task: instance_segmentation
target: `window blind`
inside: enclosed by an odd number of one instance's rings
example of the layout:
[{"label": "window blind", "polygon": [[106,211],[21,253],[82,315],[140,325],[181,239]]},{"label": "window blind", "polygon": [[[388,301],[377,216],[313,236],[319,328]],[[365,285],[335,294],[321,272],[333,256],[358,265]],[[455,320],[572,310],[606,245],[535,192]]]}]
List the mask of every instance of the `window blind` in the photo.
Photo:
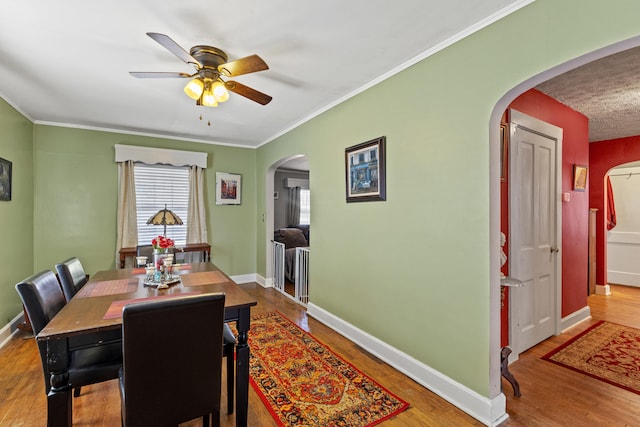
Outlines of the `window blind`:
[{"label": "window blind", "polygon": [[189,192],[189,168],[166,165],[150,165],[142,163],[135,163],[134,167],[138,234],[138,245],[144,245],[151,244],[151,240],[159,235],[163,234],[164,226],[146,225],[147,220],[166,205],[168,209],[172,211],[182,219],[184,225],[167,226],[167,236],[175,241],[176,245],[181,246],[186,245],[187,215]]}]

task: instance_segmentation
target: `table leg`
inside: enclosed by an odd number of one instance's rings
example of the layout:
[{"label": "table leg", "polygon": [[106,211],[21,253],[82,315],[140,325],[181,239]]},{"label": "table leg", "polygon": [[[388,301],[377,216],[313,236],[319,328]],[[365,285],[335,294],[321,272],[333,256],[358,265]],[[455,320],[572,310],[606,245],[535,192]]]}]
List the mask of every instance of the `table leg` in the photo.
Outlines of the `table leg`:
[{"label": "table leg", "polygon": [[238,334],[238,342],[236,348],[236,427],[247,427],[248,409],[249,375],[249,363],[250,349],[248,343],[248,333],[250,326],[250,309],[248,308],[241,312],[237,322]]},{"label": "table leg", "polygon": [[72,389],[69,382],[68,367],[68,345],[66,339],[55,339],[47,341],[47,361],[50,374],[50,383],[51,387],[47,397],[47,423],[48,427],[72,427]]},{"label": "table leg", "polygon": [[515,397],[521,397],[520,387],[518,382],[508,369],[508,357],[512,350],[508,347],[503,347],[501,351],[501,375],[506,379],[507,379],[512,386],[514,393]]}]

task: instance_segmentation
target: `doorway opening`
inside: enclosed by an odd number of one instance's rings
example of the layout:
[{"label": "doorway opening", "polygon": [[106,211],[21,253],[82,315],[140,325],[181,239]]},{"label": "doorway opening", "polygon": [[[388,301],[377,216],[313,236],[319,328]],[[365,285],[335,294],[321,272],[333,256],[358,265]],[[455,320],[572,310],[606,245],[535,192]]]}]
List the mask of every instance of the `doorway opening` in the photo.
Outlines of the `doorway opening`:
[{"label": "doorway opening", "polygon": [[271,184],[267,190],[267,196],[271,206],[267,202],[267,239],[268,243],[267,258],[267,269],[271,284],[277,290],[301,304],[306,305],[308,301],[309,280],[311,206],[311,198],[309,162],[306,156],[300,155],[286,158],[274,163],[270,169],[266,181]]},{"label": "doorway opening", "polygon": [[[505,112],[516,98],[546,81],[573,69],[596,60],[640,45],[640,37],[635,37],[595,51],[567,62],[534,76],[511,89],[498,101],[493,110],[489,121],[490,187],[489,195],[490,201],[490,291],[491,301],[490,324],[490,358],[491,366],[490,371],[491,395],[496,395],[500,393],[501,380],[500,375],[500,353],[502,341],[501,328],[504,323],[509,321],[501,316],[502,291],[500,278],[501,252],[500,236],[501,230],[501,191],[505,191],[501,186],[501,156],[502,140],[500,136],[500,126]],[[586,306],[587,311],[581,310],[576,313],[565,313],[561,311],[560,328],[563,329],[581,320],[588,311]],[[584,268],[587,268],[586,262]]]}]

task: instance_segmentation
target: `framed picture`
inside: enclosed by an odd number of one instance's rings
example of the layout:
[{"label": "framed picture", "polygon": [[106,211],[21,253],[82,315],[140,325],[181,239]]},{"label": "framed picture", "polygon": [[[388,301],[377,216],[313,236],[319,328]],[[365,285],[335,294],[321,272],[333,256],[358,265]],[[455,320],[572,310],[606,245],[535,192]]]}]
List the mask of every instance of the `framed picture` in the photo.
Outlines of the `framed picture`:
[{"label": "framed picture", "polygon": [[377,138],[345,149],[346,187],[346,202],[381,201],[386,201],[385,158],[385,150],[386,136]]},{"label": "framed picture", "polygon": [[579,165],[574,165],[574,180],[573,191],[585,191],[587,182],[587,174],[588,170],[587,166]]},{"label": "framed picture", "polygon": [[508,128],[506,123],[501,123],[500,128],[500,150],[501,148],[500,157],[500,169],[501,173],[500,178],[501,182],[505,182],[506,177],[507,173],[508,163],[508,155],[509,135]]},{"label": "framed picture", "polygon": [[220,172],[216,172],[216,205],[237,205],[241,204],[241,174],[236,174]]},{"label": "framed picture", "polygon": [[0,201],[11,201],[12,179],[12,162],[2,158],[0,158]]}]

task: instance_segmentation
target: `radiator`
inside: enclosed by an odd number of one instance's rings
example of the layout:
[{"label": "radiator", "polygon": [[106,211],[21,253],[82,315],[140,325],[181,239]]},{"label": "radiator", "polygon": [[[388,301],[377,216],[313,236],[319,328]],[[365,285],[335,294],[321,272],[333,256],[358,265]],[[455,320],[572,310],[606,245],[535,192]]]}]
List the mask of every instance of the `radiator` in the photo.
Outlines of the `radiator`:
[{"label": "radiator", "polygon": [[295,299],[305,305],[308,303],[309,266],[310,249],[299,247],[296,250],[295,284]]},{"label": "radiator", "polygon": [[276,241],[272,241],[273,245],[273,263],[274,261],[273,270],[273,284],[276,289],[284,293],[285,287],[285,245]]}]

